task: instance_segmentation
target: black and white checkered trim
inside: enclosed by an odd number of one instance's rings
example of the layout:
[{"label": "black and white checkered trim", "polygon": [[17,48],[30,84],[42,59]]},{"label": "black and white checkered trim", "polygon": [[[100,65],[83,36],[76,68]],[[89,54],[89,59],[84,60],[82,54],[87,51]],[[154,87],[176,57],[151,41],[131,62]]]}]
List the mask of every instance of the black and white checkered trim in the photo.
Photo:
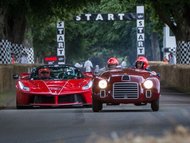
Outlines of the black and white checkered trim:
[{"label": "black and white checkered trim", "polygon": [[190,42],[180,41],[178,41],[177,44],[177,46],[178,44],[176,53],[177,55],[177,63],[180,64],[190,64]]},{"label": "black and white checkered trim", "polygon": [[33,64],[34,62],[34,53],[33,48],[27,48],[22,45],[14,44],[10,42],[7,40],[1,40],[0,43],[0,64],[10,64],[11,62],[11,54],[14,54],[15,59],[18,64],[19,62],[23,52],[26,52],[28,56],[27,55],[28,60],[28,64]]},{"label": "black and white checkered trim", "polygon": [[10,46],[11,48],[11,43],[7,41],[9,40],[2,40],[0,43],[0,64],[10,64],[11,62],[11,51]]},{"label": "black and white checkered trim", "polygon": [[169,52],[175,54],[176,52],[176,48],[174,47],[175,48],[171,48],[170,47]]}]

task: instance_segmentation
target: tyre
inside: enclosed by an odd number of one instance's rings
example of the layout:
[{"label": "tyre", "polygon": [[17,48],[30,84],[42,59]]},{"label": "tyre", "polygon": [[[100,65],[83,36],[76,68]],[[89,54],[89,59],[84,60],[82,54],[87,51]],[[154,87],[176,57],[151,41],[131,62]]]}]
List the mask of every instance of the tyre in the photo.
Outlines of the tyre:
[{"label": "tyre", "polygon": [[92,103],[92,108],[93,112],[98,112],[103,109],[101,108],[103,107],[101,102],[98,101],[93,98]]},{"label": "tyre", "polygon": [[20,105],[16,105],[16,108],[19,109],[32,109],[32,106],[28,106]]},{"label": "tyre", "polygon": [[24,109],[24,106],[19,105],[16,101],[16,109]]},{"label": "tyre", "polygon": [[151,109],[154,111],[158,111],[159,109],[159,99],[154,101],[151,103]]},{"label": "tyre", "polygon": [[19,109],[28,109],[24,106],[21,106],[17,105],[16,108]]}]

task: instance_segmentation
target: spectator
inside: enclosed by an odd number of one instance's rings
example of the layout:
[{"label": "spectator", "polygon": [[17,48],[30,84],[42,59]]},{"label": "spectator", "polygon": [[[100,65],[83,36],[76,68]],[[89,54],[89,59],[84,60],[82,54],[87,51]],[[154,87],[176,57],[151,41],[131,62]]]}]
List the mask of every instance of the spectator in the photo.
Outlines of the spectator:
[{"label": "spectator", "polygon": [[21,56],[21,58],[20,63],[24,64],[28,64],[28,56],[26,52],[23,52]]},{"label": "spectator", "polygon": [[77,62],[77,64],[76,62],[74,66],[78,68],[82,68],[83,67],[82,64],[81,64]]},{"label": "spectator", "polygon": [[95,68],[94,73],[97,74],[100,72],[99,65],[96,65]]},{"label": "spectator", "polygon": [[128,65],[127,64],[124,58],[123,58],[121,63],[121,67],[124,68]]},{"label": "spectator", "polygon": [[166,56],[164,56],[163,61],[164,63],[168,63],[168,60]]},{"label": "spectator", "polygon": [[14,53],[11,53],[11,63],[14,64],[15,62],[15,57]]},{"label": "spectator", "polygon": [[172,64],[176,64],[176,59],[173,53],[171,52],[169,55],[169,63]]},{"label": "spectator", "polygon": [[84,71],[88,72],[92,72],[93,65],[91,61],[88,59],[86,62],[85,60],[84,67],[86,70]]}]

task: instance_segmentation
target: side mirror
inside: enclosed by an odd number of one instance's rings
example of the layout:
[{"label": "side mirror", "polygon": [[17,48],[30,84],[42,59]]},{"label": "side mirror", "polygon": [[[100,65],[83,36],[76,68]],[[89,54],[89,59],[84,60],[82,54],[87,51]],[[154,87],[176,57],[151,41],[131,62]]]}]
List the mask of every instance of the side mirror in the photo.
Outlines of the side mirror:
[{"label": "side mirror", "polygon": [[13,79],[18,79],[19,77],[19,75],[17,74],[13,74],[12,78],[13,76]]}]

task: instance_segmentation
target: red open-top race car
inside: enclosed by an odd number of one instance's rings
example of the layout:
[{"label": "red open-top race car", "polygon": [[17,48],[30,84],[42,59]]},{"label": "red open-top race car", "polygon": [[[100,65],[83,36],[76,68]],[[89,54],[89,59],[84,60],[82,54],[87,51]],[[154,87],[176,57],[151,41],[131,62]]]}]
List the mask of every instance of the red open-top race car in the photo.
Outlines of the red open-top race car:
[{"label": "red open-top race car", "polygon": [[17,77],[16,88],[16,104],[17,108],[32,107],[46,107],[51,106],[49,107],[70,106],[81,106],[85,105],[90,106],[92,105],[92,88],[91,90],[92,84],[92,77],[84,75],[78,68],[70,65],[44,65],[34,68],[31,73],[21,73],[19,76],[14,76],[15,78]]},{"label": "red open-top race car", "polygon": [[156,72],[133,68],[128,68],[122,69],[123,68],[118,68],[116,69],[108,70],[95,77],[94,80],[92,90],[92,101],[93,103],[92,108],[94,112],[97,112],[103,109],[103,103],[110,104],[129,104],[129,103],[137,105],[145,105],[148,103],[152,104],[151,105],[151,109],[154,111],[158,111],[159,109],[160,87],[160,83],[159,76]]}]

